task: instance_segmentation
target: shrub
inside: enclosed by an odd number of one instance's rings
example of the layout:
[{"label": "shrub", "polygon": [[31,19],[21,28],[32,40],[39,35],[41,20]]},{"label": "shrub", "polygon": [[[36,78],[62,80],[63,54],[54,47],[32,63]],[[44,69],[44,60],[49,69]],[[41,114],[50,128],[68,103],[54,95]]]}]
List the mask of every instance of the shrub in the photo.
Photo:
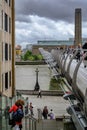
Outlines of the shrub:
[{"label": "shrub", "polygon": [[60,77],[57,81],[55,78],[52,78],[50,82],[50,90],[61,90],[60,84],[61,86],[62,82],[61,78]]}]

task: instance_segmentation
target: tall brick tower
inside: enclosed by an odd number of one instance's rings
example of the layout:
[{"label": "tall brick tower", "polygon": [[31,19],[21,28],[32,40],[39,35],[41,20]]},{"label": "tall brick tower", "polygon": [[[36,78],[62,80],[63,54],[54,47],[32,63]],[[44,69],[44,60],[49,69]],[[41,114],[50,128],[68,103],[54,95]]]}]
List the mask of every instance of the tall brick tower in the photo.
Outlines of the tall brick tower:
[{"label": "tall brick tower", "polygon": [[78,44],[82,44],[82,19],[81,12],[81,8],[77,8],[76,10],[75,8],[75,40],[74,45],[77,46]]}]

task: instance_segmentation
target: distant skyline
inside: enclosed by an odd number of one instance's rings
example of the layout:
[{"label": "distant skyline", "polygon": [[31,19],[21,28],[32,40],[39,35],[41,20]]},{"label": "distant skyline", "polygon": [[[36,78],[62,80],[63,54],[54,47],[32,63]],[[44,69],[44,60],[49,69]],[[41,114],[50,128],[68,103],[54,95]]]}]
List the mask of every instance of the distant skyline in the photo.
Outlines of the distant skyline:
[{"label": "distant skyline", "polygon": [[86,37],[87,38],[87,0],[66,0],[68,1],[62,0],[15,0],[15,9],[16,15],[15,13],[16,22],[15,20],[16,30],[16,44],[18,44],[25,48],[26,44],[33,44],[37,43],[38,40],[67,40],[74,37],[74,27],[75,13],[75,9],[77,8],[81,8],[82,12],[82,37]]}]

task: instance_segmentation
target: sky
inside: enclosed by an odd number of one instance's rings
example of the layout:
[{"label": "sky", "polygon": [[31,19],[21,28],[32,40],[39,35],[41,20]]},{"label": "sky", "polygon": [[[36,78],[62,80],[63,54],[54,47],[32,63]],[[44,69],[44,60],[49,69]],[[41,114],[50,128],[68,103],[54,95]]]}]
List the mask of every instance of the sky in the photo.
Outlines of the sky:
[{"label": "sky", "polygon": [[37,41],[40,40],[67,40],[74,37],[74,25],[75,9],[77,8],[81,8],[82,12],[82,37],[86,37],[87,39],[87,0],[15,0],[15,27],[16,27],[15,31],[16,37],[15,35],[16,40],[16,44],[20,45],[24,48],[28,44],[37,44]]}]

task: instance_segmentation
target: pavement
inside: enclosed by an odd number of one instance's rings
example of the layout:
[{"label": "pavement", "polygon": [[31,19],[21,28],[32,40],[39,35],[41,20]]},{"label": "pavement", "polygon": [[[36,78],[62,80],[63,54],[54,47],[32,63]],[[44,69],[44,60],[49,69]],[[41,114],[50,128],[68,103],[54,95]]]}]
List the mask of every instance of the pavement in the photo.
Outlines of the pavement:
[{"label": "pavement", "polygon": [[53,108],[53,112],[55,116],[55,117],[62,116],[67,116],[68,114],[66,110],[66,108],[70,105],[69,102],[69,101],[64,100],[62,96],[42,96],[42,98],[37,98],[36,94],[35,96],[29,95],[30,96],[25,96],[23,97],[28,97],[29,101],[29,103],[32,102],[34,114],[34,117],[37,118],[38,116],[37,108],[38,110],[38,108],[42,110],[43,110],[44,106],[47,106],[49,113],[51,108],[52,110]]},{"label": "pavement", "polygon": [[[39,70],[39,80],[40,88],[43,90],[49,90],[49,85],[51,73],[50,72],[47,65],[41,65],[37,66],[16,66],[16,88],[19,89],[25,89],[30,90],[35,87],[32,87],[36,85],[35,84],[34,79],[36,79],[35,74],[35,70],[38,66]],[[37,95],[28,95],[23,97],[28,97],[29,99],[29,103],[32,102],[33,107],[34,115],[37,119],[38,115],[37,110],[38,108],[42,110],[43,110],[44,106],[47,106],[49,111],[51,110],[49,109],[53,109],[53,111],[56,117],[57,116],[68,115],[66,111],[66,109],[69,105],[69,102],[65,100],[64,100],[62,96],[61,97],[59,96],[43,96],[42,94],[42,98],[37,98]]]}]

